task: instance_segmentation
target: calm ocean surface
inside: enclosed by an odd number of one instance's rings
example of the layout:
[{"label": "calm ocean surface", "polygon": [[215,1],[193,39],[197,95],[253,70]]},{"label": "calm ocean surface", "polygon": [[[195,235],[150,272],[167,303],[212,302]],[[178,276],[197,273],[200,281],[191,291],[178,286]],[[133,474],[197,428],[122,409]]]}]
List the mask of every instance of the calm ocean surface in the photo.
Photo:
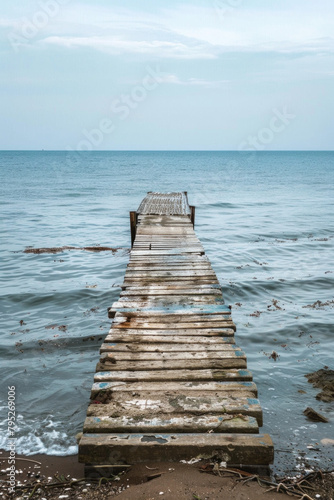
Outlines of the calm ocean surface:
[{"label": "calm ocean surface", "polygon": [[[327,366],[333,369],[334,290],[334,152],[258,152],[253,154],[233,152],[91,152],[78,155],[61,152],[0,152],[2,274],[1,291],[1,391],[0,448],[6,448],[7,410],[7,386],[16,385],[17,433],[17,452],[24,453],[75,454],[77,449],[74,435],[82,429],[101,343],[109,328],[107,309],[118,297],[127,262],[130,243],[128,211],[136,209],[147,191],[188,191],[189,202],[196,206],[196,229],[222,285],[226,304],[233,304],[233,318],[237,326],[236,342],[246,351],[249,369],[253,372],[264,414],[264,432],[271,433],[276,449],[276,471],[296,470],[304,464],[333,469],[334,446],[324,446],[320,440],[334,437],[334,403],[321,403],[314,398],[318,392],[303,375]],[[97,246],[118,247],[117,253],[74,250],[56,254],[23,254],[25,247]],[[303,411],[309,405],[329,418],[329,423],[313,423],[304,417]],[[277,362],[268,357],[274,349],[279,355]],[[320,301],[319,307],[306,307]]]}]

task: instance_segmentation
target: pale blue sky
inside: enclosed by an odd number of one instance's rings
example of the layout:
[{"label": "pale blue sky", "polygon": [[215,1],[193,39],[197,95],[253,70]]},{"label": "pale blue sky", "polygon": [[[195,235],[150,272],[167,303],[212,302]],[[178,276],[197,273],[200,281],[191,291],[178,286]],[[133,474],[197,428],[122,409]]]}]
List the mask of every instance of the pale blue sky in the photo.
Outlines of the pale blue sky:
[{"label": "pale blue sky", "polygon": [[207,149],[230,150],[333,149],[334,98],[334,2],[330,0],[271,0],[155,1],[29,0],[16,0],[2,4],[0,19],[0,58],[1,66],[0,149],[126,149]]}]

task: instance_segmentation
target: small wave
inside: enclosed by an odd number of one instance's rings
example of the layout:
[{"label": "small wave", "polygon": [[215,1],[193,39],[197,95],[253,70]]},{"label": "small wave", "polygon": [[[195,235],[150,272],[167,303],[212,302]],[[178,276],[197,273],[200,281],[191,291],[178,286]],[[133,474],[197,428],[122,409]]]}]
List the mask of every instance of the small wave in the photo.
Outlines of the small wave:
[{"label": "small wave", "polygon": [[17,358],[18,351],[26,356],[36,355],[36,353],[43,352],[44,355],[52,353],[55,350],[62,351],[67,354],[69,349],[74,349],[80,352],[87,349],[92,349],[92,352],[98,352],[98,348],[103,340],[106,334],[89,335],[70,337],[66,338],[62,337],[47,339],[40,339],[25,341],[21,341],[15,342],[15,345],[2,345],[1,350],[2,355],[7,359],[11,357]]},{"label": "small wave", "polygon": [[202,206],[206,208],[239,208],[240,205],[237,205],[233,203],[224,202],[208,203],[203,202],[201,205]]},{"label": "small wave", "polygon": [[16,304],[21,304],[22,309],[24,307],[28,309],[34,307],[40,307],[49,304],[55,307],[67,306],[70,298],[72,303],[80,304],[80,301],[85,299],[94,298],[94,303],[98,301],[99,305],[109,301],[119,293],[116,288],[112,287],[110,292],[104,290],[100,291],[96,286],[89,285],[81,289],[71,289],[64,291],[59,290],[52,293],[48,292],[44,293],[11,293],[3,297],[3,300],[7,302],[7,307],[9,303]]},{"label": "small wave", "polygon": [[[16,453],[24,455],[46,454],[55,456],[74,455],[78,452],[75,436],[69,437],[68,432],[63,429],[63,424],[59,422],[54,421],[51,416],[46,418],[41,421],[35,420],[30,420],[24,421],[23,417],[19,416],[17,421],[16,436]],[[4,432],[0,439],[0,448],[8,451],[8,439]]]}]

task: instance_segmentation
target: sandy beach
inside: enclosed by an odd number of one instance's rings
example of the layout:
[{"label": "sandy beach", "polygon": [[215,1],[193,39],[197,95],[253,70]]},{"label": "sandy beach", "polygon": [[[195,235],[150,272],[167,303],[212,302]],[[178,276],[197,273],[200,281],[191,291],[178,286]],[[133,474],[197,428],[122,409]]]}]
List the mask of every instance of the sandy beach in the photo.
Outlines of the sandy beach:
[{"label": "sandy beach", "polygon": [[[133,465],[112,480],[94,480],[84,479],[84,465],[78,463],[77,455],[63,457],[43,455],[37,455],[26,457],[16,456],[16,486],[14,494],[9,494],[7,485],[8,453],[2,450],[0,454],[1,458],[1,480],[0,495],[2,499],[13,498],[17,499],[30,498],[64,499],[77,498],[81,500],[118,498],[123,500],[155,500],[159,499],[174,500],[213,500],[226,498],[238,500],[276,500],[281,499],[287,488],[294,492],[296,498],[329,500],[333,499],[334,489],[334,473],[306,473],[290,481],[286,479],[261,476],[236,470],[223,470],[203,460],[194,464],[172,463],[149,463]],[[268,483],[276,484],[281,486],[274,486]]]}]

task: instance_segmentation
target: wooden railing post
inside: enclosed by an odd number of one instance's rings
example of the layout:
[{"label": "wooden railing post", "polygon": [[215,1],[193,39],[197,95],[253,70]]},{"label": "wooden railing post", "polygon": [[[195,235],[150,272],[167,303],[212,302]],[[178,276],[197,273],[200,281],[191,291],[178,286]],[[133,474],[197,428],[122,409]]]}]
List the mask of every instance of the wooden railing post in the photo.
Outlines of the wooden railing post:
[{"label": "wooden railing post", "polygon": [[132,249],[135,239],[136,235],[137,223],[137,212],[135,211],[130,211],[130,222],[131,240],[131,247]]}]

